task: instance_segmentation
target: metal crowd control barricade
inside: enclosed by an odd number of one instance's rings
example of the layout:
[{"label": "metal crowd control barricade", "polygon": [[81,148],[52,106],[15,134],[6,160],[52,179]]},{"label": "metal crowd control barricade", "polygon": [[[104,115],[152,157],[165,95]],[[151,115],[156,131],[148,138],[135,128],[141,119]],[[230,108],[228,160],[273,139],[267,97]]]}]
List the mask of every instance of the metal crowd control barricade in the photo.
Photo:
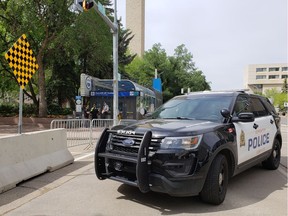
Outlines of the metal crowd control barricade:
[{"label": "metal crowd control barricade", "polygon": [[91,122],[91,131],[90,138],[91,136],[91,141],[88,147],[92,147],[94,143],[96,146],[96,143],[100,137],[102,133],[105,128],[110,128],[112,127],[114,122],[113,119],[93,119]]},{"label": "metal crowd control barricade", "polygon": [[72,147],[82,145],[87,145],[87,148],[91,147],[95,143],[96,145],[97,140],[98,140],[104,128],[111,128],[113,125],[113,119],[92,119],[94,120],[86,119],[56,119],[51,121],[50,125],[50,129],[63,128],[65,128],[67,132],[67,147]]}]

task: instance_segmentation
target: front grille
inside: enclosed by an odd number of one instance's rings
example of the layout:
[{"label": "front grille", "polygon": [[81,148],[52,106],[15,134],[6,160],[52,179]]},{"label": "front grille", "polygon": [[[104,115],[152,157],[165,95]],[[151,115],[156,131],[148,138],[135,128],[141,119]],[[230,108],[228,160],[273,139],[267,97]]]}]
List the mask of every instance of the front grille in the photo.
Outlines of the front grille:
[{"label": "front grille", "polygon": [[136,154],[138,153],[138,149],[140,148],[122,147],[124,146],[113,145],[113,150],[119,152],[124,152],[129,153]]},{"label": "front grille", "polygon": [[[117,134],[113,133],[112,135],[111,133],[110,145],[110,149],[115,152],[120,153],[124,153],[131,154],[136,156],[138,153],[139,148],[142,140],[143,139],[143,135],[135,135]],[[151,142],[149,148],[149,152],[156,152],[160,147],[160,145],[162,138],[153,138],[152,136]],[[128,139],[133,140],[133,145],[129,146],[125,146],[125,144],[123,144],[124,139],[125,140]]]}]

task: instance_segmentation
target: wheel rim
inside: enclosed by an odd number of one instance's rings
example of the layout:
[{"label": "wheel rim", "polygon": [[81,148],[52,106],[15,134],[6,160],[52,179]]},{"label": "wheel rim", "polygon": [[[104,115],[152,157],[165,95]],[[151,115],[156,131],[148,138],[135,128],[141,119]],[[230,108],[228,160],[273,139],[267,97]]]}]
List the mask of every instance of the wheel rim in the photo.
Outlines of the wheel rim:
[{"label": "wheel rim", "polygon": [[276,148],[273,152],[273,157],[276,158],[277,154]]},{"label": "wheel rim", "polygon": [[220,171],[218,178],[219,190],[220,194],[223,190],[223,187],[225,175],[223,165],[221,171],[221,173]]},{"label": "wheel rim", "polygon": [[278,162],[280,158],[279,155],[280,157],[280,150],[279,145],[275,145],[275,147],[273,151],[273,156],[275,165],[277,162],[278,164]]}]

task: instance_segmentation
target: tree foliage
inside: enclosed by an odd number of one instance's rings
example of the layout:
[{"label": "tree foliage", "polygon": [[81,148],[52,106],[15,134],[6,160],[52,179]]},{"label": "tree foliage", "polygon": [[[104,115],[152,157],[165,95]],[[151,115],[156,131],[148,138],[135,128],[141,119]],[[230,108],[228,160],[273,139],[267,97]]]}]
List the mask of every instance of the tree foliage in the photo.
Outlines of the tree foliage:
[{"label": "tree foliage", "polygon": [[[113,73],[112,54],[112,35],[109,28],[94,10],[77,14],[71,10],[71,4],[75,1],[71,0],[54,1],[52,0],[8,0],[0,2],[0,47],[1,57],[24,32],[28,36],[28,40],[36,56],[39,67],[37,74],[33,76],[24,91],[27,96],[31,98],[34,103],[39,109],[38,115],[43,118],[47,113],[47,104],[56,103],[61,106],[68,101],[72,102],[73,98],[77,95],[80,83],[80,73],[85,73],[100,78],[112,78]],[[129,43],[132,37],[130,31],[120,28],[119,37],[119,67],[123,69],[125,64],[129,64],[135,56],[130,56],[127,50]],[[4,58],[1,58],[0,72],[4,75],[0,83],[0,93],[14,89],[12,80],[16,81],[15,77]],[[101,0],[102,5],[107,6],[111,5],[110,0]],[[106,12],[109,17],[113,14],[113,10],[109,8]]]},{"label": "tree foliage", "polygon": [[210,85],[206,80],[205,76],[202,71],[196,68],[193,61],[193,57],[186,47],[182,44],[175,48],[173,56],[168,56],[166,52],[159,43],[153,45],[151,49],[145,52],[143,58],[136,57],[133,62],[126,67],[126,70],[130,78],[138,83],[147,87],[152,87],[152,81],[155,75],[155,69],[157,69],[158,78],[160,76],[162,80],[163,96],[163,100],[166,101],[173,97],[173,96],[181,94],[181,88],[187,89],[189,88],[193,91],[211,90]]},{"label": "tree foliage", "polygon": [[57,37],[59,36],[66,25],[70,25],[73,21],[74,14],[68,10],[69,5],[71,5],[71,0],[56,1],[50,0],[18,0],[17,2],[8,0],[6,1],[1,1],[1,11],[3,15],[1,18],[1,23],[3,23],[5,28],[3,37],[7,48],[11,46],[23,33],[27,34],[28,40],[33,48],[36,55],[37,62],[39,66],[37,77],[38,97],[39,99],[36,98],[36,92],[33,87],[33,79],[29,84],[29,92],[25,92],[39,107],[39,116],[43,117],[47,115],[46,87],[45,82],[45,67],[46,65],[44,59],[45,54],[49,51],[50,46]]},{"label": "tree foliage", "polygon": [[279,111],[285,111],[284,102],[288,102],[288,97],[287,93],[286,93],[282,91],[284,90],[280,91],[275,88],[272,88],[265,91],[265,96],[270,99],[275,107],[279,109]]},{"label": "tree foliage", "polygon": [[287,78],[285,78],[283,84],[282,89],[282,93],[286,93],[287,95],[288,91],[288,87]]}]

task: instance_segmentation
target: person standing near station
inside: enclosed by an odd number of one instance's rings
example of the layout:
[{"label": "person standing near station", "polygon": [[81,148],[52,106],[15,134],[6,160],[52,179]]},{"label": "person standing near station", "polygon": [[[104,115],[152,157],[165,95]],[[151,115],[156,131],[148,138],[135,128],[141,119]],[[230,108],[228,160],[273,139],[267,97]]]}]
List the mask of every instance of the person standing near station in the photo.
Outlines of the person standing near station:
[{"label": "person standing near station", "polygon": [[83,114],[85,119],[89,119],[89,114],[90,114],[89,110],[89,106],[87,105],[88,106],[84,106],[83,110]]},{"label": "person standing near station", "polygon": [[102,114],[104,119],[106,119],[108,115],[109,109],[109,107],[107,103],[105,101],[103,105],[102,112],[101,111]]},{"label": "person standing near station", "polygon": [[98,117],[99,111],[96,107],[96,104],[94,103],[91,109],[90,114],[91,112],[92,119],[97,119]]}]

